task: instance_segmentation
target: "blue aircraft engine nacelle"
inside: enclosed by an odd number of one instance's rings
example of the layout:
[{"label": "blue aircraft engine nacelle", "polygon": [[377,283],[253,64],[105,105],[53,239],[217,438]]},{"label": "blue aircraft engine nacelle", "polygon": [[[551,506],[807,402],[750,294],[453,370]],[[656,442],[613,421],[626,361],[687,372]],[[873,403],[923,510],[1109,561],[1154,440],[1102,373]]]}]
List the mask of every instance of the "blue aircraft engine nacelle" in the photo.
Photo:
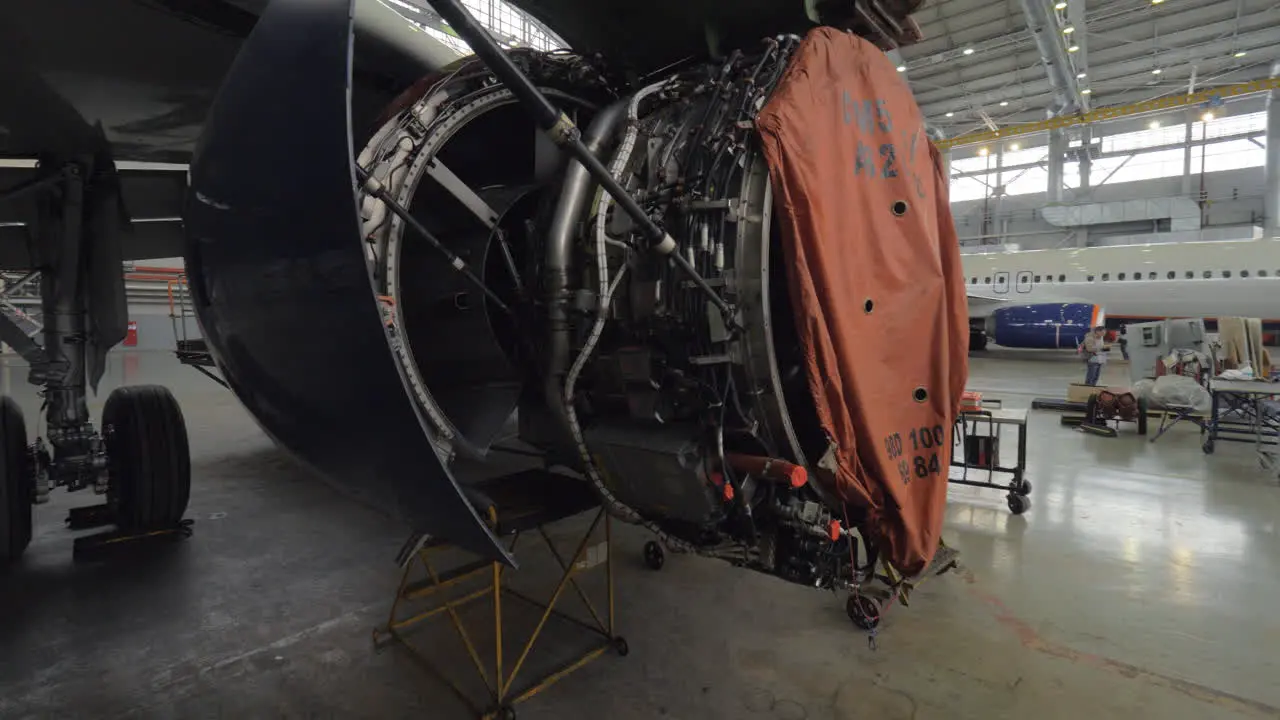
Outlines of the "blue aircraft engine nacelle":
[{"label": "blue aircraft engine nacelle", "polygon": [[1004,347],[1040,349],[1075,348],[1092,328],[1105,323],[1105,315],[1101,306],[1087,303],[1041,303],[997,308],[987,319],[986,326],[987,334],[991,341]]}]

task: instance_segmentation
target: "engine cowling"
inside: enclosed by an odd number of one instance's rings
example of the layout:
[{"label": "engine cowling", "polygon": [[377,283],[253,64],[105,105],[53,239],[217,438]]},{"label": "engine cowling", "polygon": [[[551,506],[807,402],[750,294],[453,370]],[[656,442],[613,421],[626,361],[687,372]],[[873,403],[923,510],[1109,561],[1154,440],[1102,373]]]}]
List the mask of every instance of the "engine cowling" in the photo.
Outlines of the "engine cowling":
[{"label": "engine cowling", "polygon": [[[484,502],[453,470],[458,456],[483,460],[515,412],[520,440],[591,487],[610,514],[650,529],[670,545],[812,586],[838,588],[865,580],[886,519],[835,495],[821,478],[840,469],[810,388],[808,360],[802,351],[767,162],[752,121],[799,51],[800,37],[778,36],[720,62],[684,63],[667,78],[636,88],[596,56],[514,49],[507,55],[572,124],[635,203],[670,234],[656,249],[647,246],[635,222],[538,128],[513,94],[473,57],[436,70],[390,101],[349,65],[349,0],[276,0],[261,19],[217,100],[192,167],[186,256],[197,315],[228,383],[271,436],[349,492],[397,515],[414,528],[494,559],[512,560],[476,509]],[[944,491],[947,413],[937,425],[914,422],[869,447],[895,461],[885,481]],[[889,113],[869,100],[845,106],[847,132],[889,132]],[[868,180],[895,179],[912,201],[932,197],[932,173],[908,187],[889,144],[884,167]],[[953,393],[927,377],[910,379],[910,398],[926,412]],[[891,303],[867,299],[855,316],[887,317]],[[878,210],[901,219],[911,206],[899,196]],[[892,65],[879,57],[885,87],[900,86]],[[361,110],[382,99],[380,123]],[[845,32],[823,34],[847,43]]]},{"label": "engine cowling", "polygon": [[997,308],[987,319],[987,333],[991,340],[1001,346],[1012,348],[1043,349],[1074,348],[1082,341],[1091,328],[1105,323],[1105,313],[1100,305],[1084,303],[1040,303],[1036,304]]}]

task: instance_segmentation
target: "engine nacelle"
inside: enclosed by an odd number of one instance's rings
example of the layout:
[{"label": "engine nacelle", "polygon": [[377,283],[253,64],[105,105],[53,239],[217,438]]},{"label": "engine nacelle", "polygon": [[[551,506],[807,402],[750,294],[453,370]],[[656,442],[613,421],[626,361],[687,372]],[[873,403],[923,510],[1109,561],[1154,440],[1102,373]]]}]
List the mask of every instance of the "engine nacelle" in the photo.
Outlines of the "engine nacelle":
[{"label": "engine nacelle", "polygon": [[[867,575],[868,536],[882,531],[866,509],[837,499],[811,476],[833,452],[812,396],[792,303],[767,162],[753,121],[792,61],[801,38],[778,35],[718,62],[682,62],[651,85],[631,86],[598,57],[517,49],[507,54],[573,124],[619,184],[667,236],[652,248],[627,213],[538,128],[513,94],[475,57],[461,60],[424,78],[391,102],[375,127],[351,110],[373,102],[359,72],[348,86],[348,0],[276,0],[257,25],[213,110],[192,170],[187,259],[197,315],[228,383],[271,436],[352,493],[400,515],[408,524],[478,553],[511,561],[479,514],[469,488],[451,474],[456,457],[483,458],[515,412],[522,440],[588,483],[612,515],[644,526],[672,545],[815,587],[845,587]],[[946,475],[936,452],[896,462],[895,483]],[[868,99],[860,125],[888,127],[888,116]],[[945,414],[923,447],[944,448]],[[914,380],[914,402],[928,410],[926,380]],[[880,209],[901,217],[909,205],[903,201]],[[883,57],[886,78],[901,84]]]},{"label": "engine nacelle", "polygon": [[987,335],[996,344],[1011,348],[1044,349],[1075,348],[1092,328],[1105,323],[1105,315],[1101,306],[1087,303],[1041,303],[1037,304],[996,308],[986,320]]}]

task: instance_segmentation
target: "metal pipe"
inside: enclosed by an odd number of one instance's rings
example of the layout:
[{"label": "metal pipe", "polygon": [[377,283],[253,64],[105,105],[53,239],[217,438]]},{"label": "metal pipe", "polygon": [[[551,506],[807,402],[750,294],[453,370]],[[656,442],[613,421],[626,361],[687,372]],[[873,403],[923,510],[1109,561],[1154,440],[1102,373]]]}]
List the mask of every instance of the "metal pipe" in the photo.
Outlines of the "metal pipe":
[{"label": "metal pipe", "polygon": [[1030,32],[1033,36],[1042,61],[1046,69],[1047,77],[1057,99],[1057,105],[1051,110],[1055,116],[1079,112],[1083,106],[1075,82],[1069,71],[1071,65],[1056,29],[1057,25],[1050,17],[1046,0],[1021,0],[1025,18]]},{"label": "metal pipe", "polygon": [[640,229],[653,250],[665,256],[720,310],[728,326],[738,330],[733,308],[707,282],[678,250],[676,241],[660,227],[610,173],[600,160],[586,148],[575,125],[566,115],[558,110],[517,67],[459,0],[428,0],[433,9],[446,20],[484,63],[530,112],[536,123],[552,140],[565,149],[587,169],[589,173],[615,201]]},{"label": "metal pipe", "polygon": [[[544,387],[545,402],[558,428],[562,442],[569,446],[572,442],[572,428],[565,404],[563,389],[563,380],[568,369],[571,341],[568,307],[569,301],[569,276],[572,266],[572,250],[574,231],[584,211],[592,185],[591,175],[581,163],[571,160],[567,168],[547,238],[544,275],[547,303],[547,330],[546,371]],[[602,109],[588,126],[583,142],[593,154],[599,153],[609,138],[615,134],[626,115],[628,100],[622,99]]]},{"label": "metal pipe", "polygon": [[[1273,90],[1268,94],[1267,107],[1266,154],[1265,177],[1264,224],[1270,237],[1280,237],[1280,90]],[[1280,77],[1280,61],[1272,66],[1272,77]]]},{"label": "metal pipe", "polygon": [[[571,160],[568,165],[547,237],[544,276],[547,300],[548,346],[547,366],[551,377],[563,376],[568,367],[570,344],[567,306],[569,301],[568,284],[572,263],[572,248],[574,231],[581,218],[592,183],[590,175],[582,164]],[[628,100],[622,99],[606,107],[598,113],[587,128],[582,141],[593,154],[598,154],[608,138],[615,134],[625,115]],[[559,398],[562,391],[557,387],[554,395]]]}]

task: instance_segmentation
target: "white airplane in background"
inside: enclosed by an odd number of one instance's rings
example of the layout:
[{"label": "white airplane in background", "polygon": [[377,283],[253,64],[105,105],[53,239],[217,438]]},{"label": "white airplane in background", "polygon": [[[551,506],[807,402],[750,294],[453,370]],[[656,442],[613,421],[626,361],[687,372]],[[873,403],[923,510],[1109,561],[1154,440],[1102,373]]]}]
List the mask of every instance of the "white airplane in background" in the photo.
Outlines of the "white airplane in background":
[{"label": "white airplane in background", "polygon": [[1280,239],[1260,240],[1155,244],[977,254],[962,257],[971,308],[971,349],[981,349],[990,341],[1006,347],[1041,348],[1075,347],[1091,326],[1106,324],[1115,327],[1121,324],[1178,317],[1214,319],[1226,316],[1263,318],[1264,326],[1280,325]]}]

